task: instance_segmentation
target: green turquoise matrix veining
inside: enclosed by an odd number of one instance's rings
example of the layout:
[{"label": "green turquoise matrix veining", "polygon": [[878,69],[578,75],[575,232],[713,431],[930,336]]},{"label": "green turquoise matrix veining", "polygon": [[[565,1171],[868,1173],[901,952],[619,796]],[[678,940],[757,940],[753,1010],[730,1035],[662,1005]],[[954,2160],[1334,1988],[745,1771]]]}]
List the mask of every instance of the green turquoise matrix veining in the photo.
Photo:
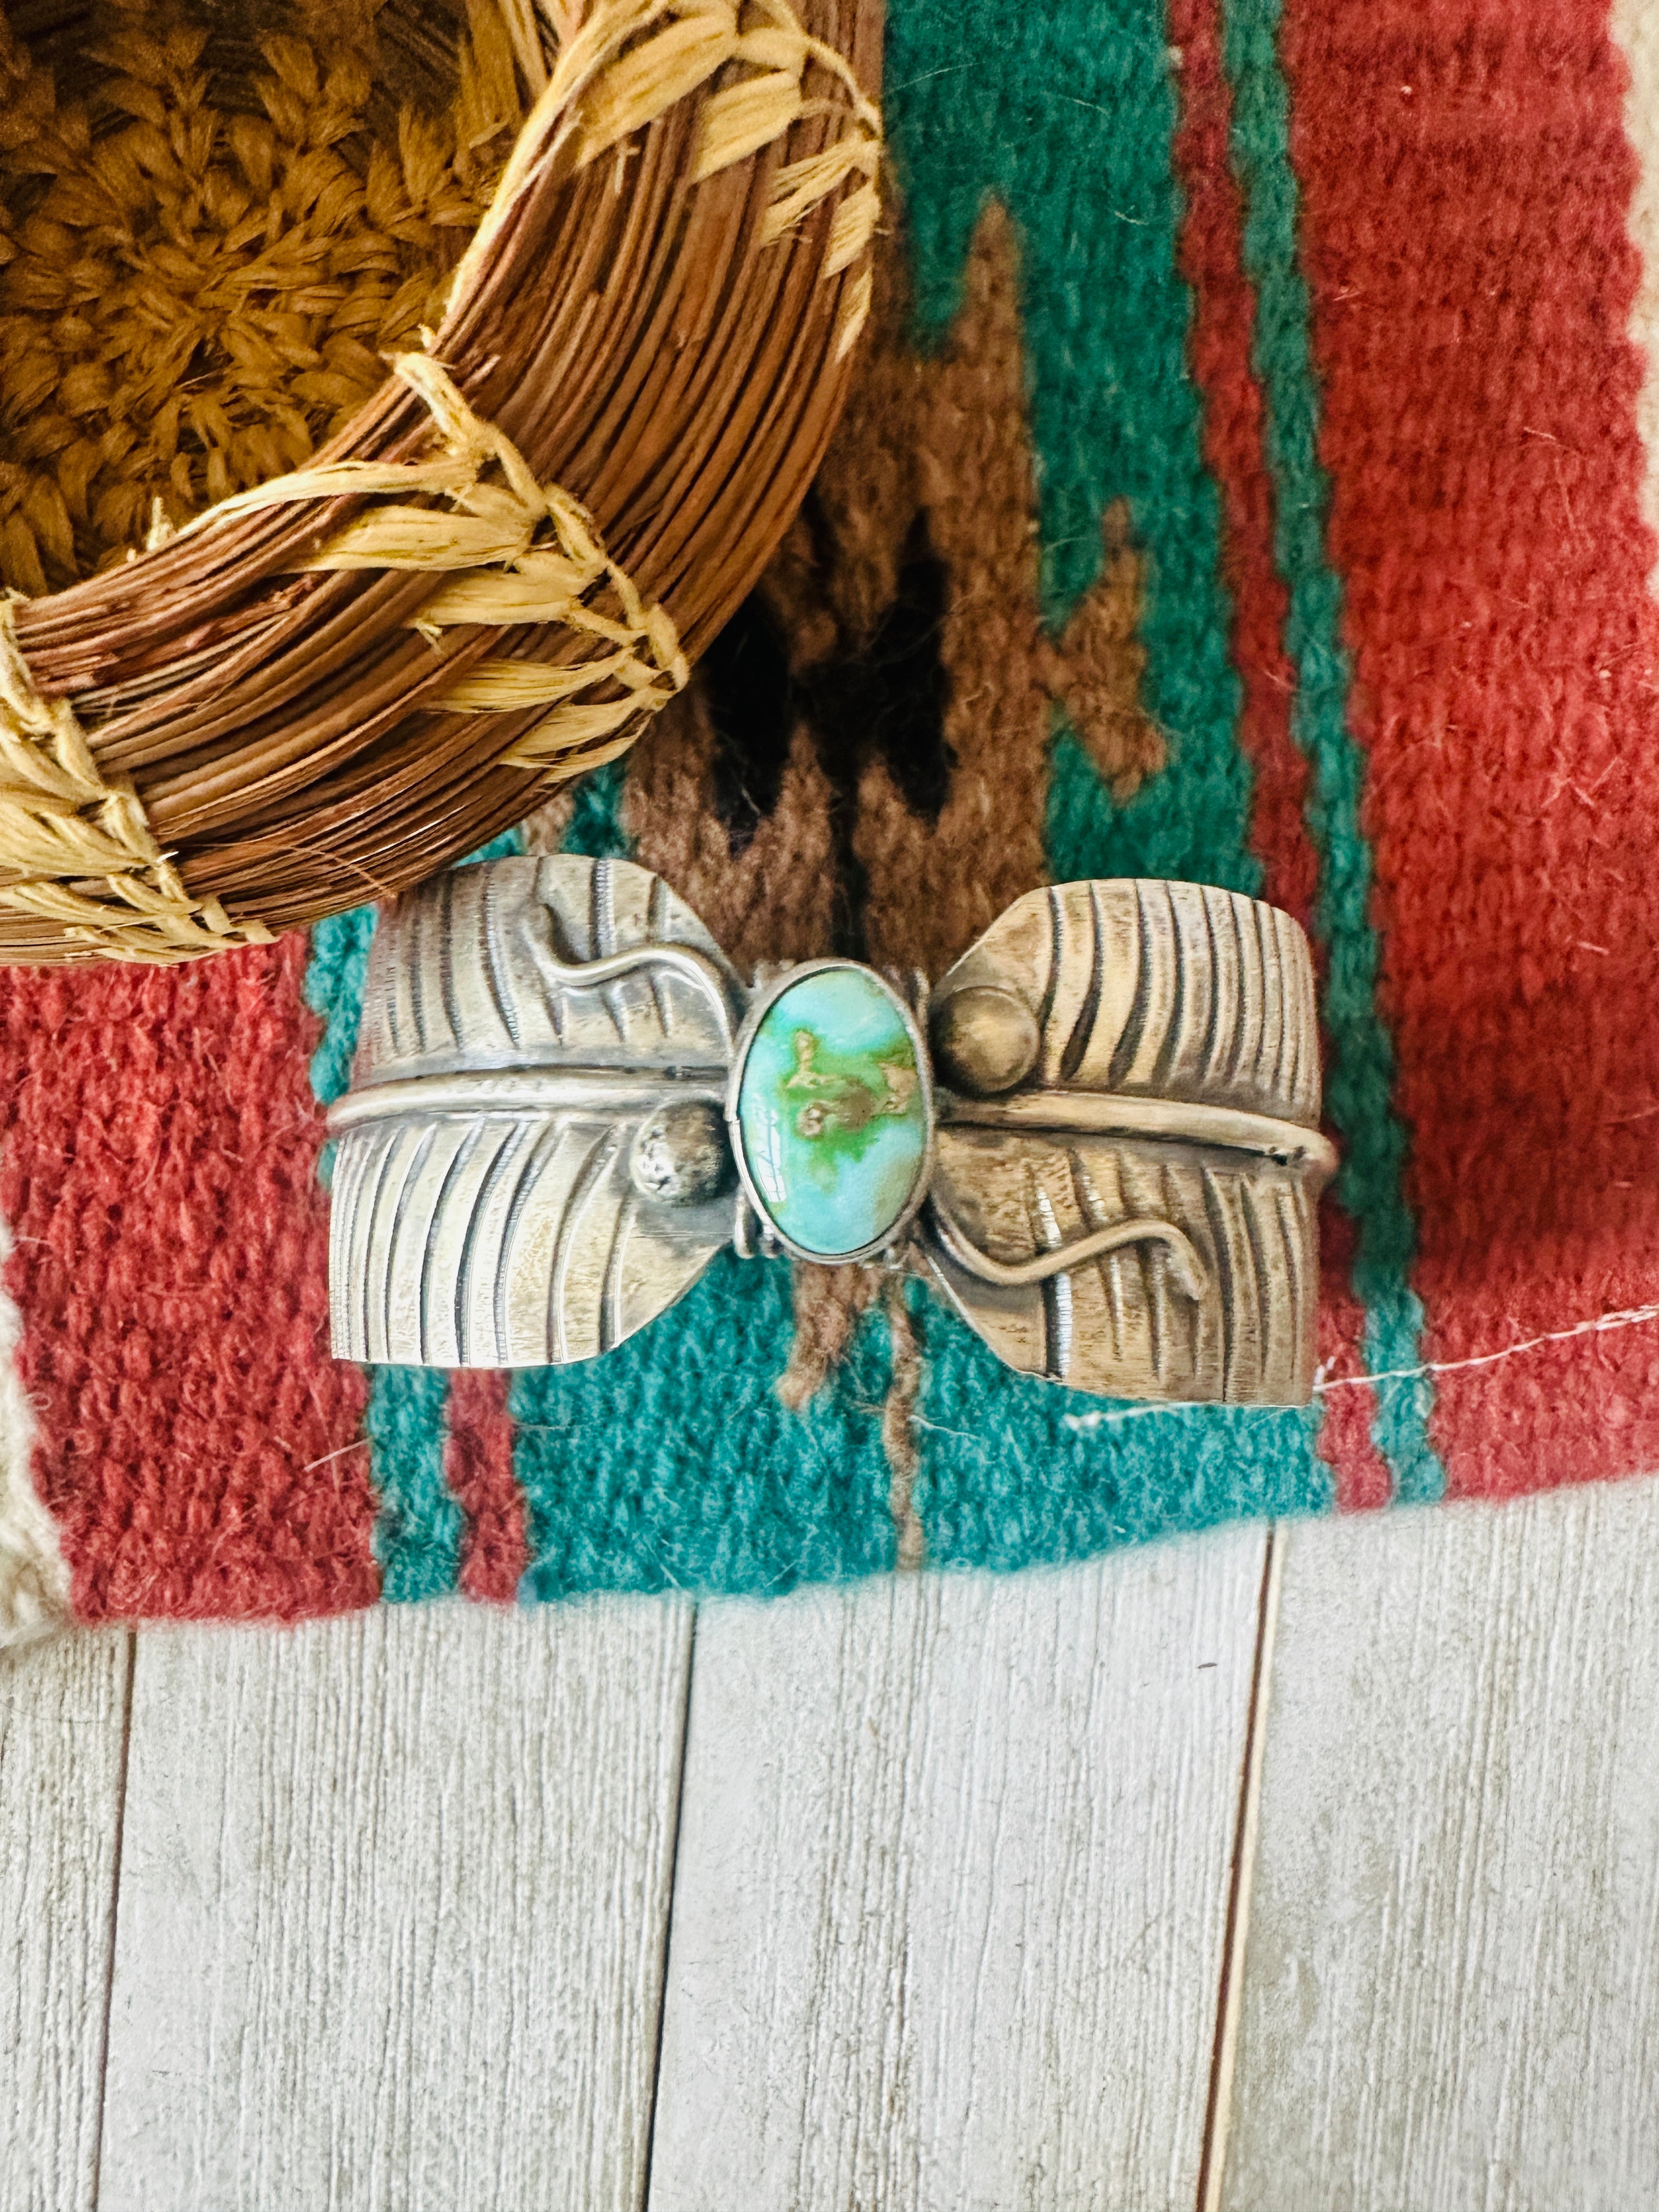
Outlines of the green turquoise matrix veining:
[{"label": "green turquoise matrix veining", "polygon": [[897,999],[872,970],[849,963],[816,969],[787,984],[765,1011],[742,1063],[732,1120],[747,1177],[763,1217],[791,1245],[824,1260],[845,1258],[878,1244],[904,1218],[925,1169],[928,1147],[927,1100],[915,1037]]}]

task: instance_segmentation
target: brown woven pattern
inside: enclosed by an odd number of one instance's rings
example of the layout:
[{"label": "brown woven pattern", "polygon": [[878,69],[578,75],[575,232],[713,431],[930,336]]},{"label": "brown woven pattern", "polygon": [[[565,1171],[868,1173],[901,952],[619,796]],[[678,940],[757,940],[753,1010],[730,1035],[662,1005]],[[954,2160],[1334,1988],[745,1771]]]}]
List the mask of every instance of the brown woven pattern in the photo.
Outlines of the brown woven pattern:
[{"label": "brown woven pattern", "polygon": [[1027,433],[1016,247],[1006,215],[994,204],[983,216],[967,269],[963,307],[941,351],[923,355],[908,342],[899,240],[882,240],[872,331],[842,423],[809,496],[738,623],[686,696],[665,714],[630,764],[623,816],[641,862],[665,875],[739,960],[796,959],[837,950],[937,975],[1016,897],[1047,880],[1042,839],[1054,714],[1060,708],[1121,798],[1163,761],[1163,738],[1139,702],[1145,654],[1137,635],[1144,565],[1117,509],[1108,514],[1103,571],[1056,641],[1045,631],[1040,611],[1035,487]]}]

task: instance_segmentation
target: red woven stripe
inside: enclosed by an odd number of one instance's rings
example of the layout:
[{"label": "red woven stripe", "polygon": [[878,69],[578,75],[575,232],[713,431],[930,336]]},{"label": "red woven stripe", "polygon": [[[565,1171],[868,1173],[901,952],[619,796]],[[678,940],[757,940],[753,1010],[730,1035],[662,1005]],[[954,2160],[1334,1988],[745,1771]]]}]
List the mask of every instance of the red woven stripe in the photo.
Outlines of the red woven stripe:
[{"label": "red woven stripe", "polygon": [[450,1379],[445,1473],[450,1487],[467,1516],[468,1528],[459,1584],[468,1597],[484,1601],[512,1602],[529,1559],[524,1502],[514,1469],[514,1425],[507,1409],[508,1376],[495,1371],[457,1371]]},{"label": "red woven stripe", "polygon": [[[1659,1104],[1653,856],[1659,845],[1658,634],[1644,580],[1653,549],[1638,514],[1637,362],[1624,337],[1638,268],[1624,222],[1635,171],[1621,129],[1622,64],[1606,37],[1604,6],[1578,0],[1291,0],[1283,27],[1324,416],[1323,458],[1334,479],[1331,554],[1346,585],[1357,733],[1370,755],[1367,825],[1376,849],[1384,1007],[1400,1051],[1399,1105],[1415,1140],[1408,1194],[1419,1223],[1429,1359],[1461,1359],[1655,1296],[1659,1220],[1650,1115]],[[1500,1492],[1659,1466],[1659,1337],[1637,1328],[1439,1377],[1433,1433],[1456,1492]]]},{"label": "red woven stripe", "polygon": [[[1309,925],[1316,887],[1317,859],[1304,823],[1310,766],[1291,735],[1291,706],[1296,674],[1282,643],[1289,597],[1273,557],[1272,483],[1264,456],[1264,399],[1250,360],[1257,303],[1243,263],[1241,196],[1231,162],[1231,96],[1222,62],[1218,0],[1170,0],[1170,37],[1181,55],[1181,110],[1172,151],[1188,204],[1180,239],[1180,267],[1194,296],[1190,362],[1205,404],[1205,457],[1223,500],[1223,568],[1235,609],[1231,650],[1242,685],[1238,741],[1255,770],[1250,842],[1264,864],[1263,896]],[[1370,1439],[1374,1393],[1359,1387],[1332,1394],[1318,1439],[1319,1454],[1334,1470],[1341,1508],[1386,1503],[1391,1492],[1387,1466]],[[1359,1374],[1364,1310],[1348,1284],[1352,1233],[1328,1202],[1319,1354],[1322,1370],[1331,1376]]]},{"label": "red woven stripe", "polygon": [[321,1128],[305,1072],[318,1025],[300,1003],[304,940],[295,938],[181,970],[0,971],[0,1096],[4,1116],[0,1202],[17,1239],[7,1282],[23,1314],[22,1376],[40,1417],[37,1480],[59,1524],[82,1615],[293,1616],[356,1607],[377,1596],[365,1451],[356,1448],[365,1395],[360,1371],[327,1356],[325,1201],[314,1177]]}]

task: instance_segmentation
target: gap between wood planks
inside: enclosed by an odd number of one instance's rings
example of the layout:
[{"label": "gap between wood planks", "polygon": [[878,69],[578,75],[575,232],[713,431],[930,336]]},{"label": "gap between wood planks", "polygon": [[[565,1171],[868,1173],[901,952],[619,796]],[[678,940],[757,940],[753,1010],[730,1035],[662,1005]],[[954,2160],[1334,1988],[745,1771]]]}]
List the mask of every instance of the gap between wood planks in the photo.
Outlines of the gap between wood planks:
[{"label": "gap between wood planks", "polygon": [[[1241,1757],[1221,1958],[1215,2000],[1215,2023],[1194,2212],[1221,2212],[1261,1807],[1261,1794],[1274,1647],[1286,1538],[1281,1525],[1270,1522],[1266,1527],[1244,1740]],[[685,1784],[690,1754],[690,1715],[695,1690],[699,1606],[692,1618],[675,1801],[670,1893],[663,1940],[655,2055],[639,2212],[651,2212],[676,1908],[680,1897]]]},{"label": "gap between wood planks", "polygon": [[[1272,1523],[1266,1531],[1243,1745],[1241,1756],[1219,1972],[1215,1993],[1215,2024],[1194,2212],[1218,2212],[1224,2175],[1234,2060],[1237,2045],[1276,1618],[1286,1538]],[[669,1854],[669,1892],[663,1926],[649,2094],[636,2212],[647,2212],[651,2205],[674,1929],[683,1875],[682,1842],[701,1607],[692,1611],[683,1698],[680,1705]],[[91,2203],[100,2204],[106,2166],[106,2094],[118,1936],[139,1634],[129,1631],[125,1641],[115,1828],[108,1911],[108,1942],[99,2047]]]},{"label": "gap between wood planks", "polygon": [[116,1783],[116,1823],[113,1844],[97,2079],[96,2106],[91,2185],[91,2203],[95,2212],[101,2198],[105,2115],[109,2059],[128,1779],[133,1714],[137,1635],[136,1629],[125,1633],[121,1732]]},{"label": "gap between wood planks", "polygon": [[678,1753],[670,1850],[669,1886],[660,1954],[655,2043],[639,2198],[640,2212],[647,2212],[651,2201],[675,1911],[680,1878],[680,1851],[688,1760],[692,1694],[697,1653],[697,1631],[702,1608],[700,1603],[694,1605],[689,1626],[684,1690],[680,1717]]},{"label": "gap between wood planks", "polygon": [[1285,1542],[1279,1524],[1269,1522],[1264,1558],[1218,1988],[1214,2044],[1196,2198],[1196,2212],[1219,2212],[1224,2172],[1259,1821],[1261,1776]]}]

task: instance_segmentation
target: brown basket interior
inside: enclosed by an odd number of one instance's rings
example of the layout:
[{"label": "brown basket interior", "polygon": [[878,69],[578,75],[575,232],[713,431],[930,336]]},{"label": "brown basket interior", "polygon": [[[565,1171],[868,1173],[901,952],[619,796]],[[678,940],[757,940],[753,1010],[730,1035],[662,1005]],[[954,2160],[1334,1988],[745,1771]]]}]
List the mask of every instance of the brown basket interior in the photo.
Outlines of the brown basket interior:
[{"label": "brown basket interior", "polygon": [[385,356],[415,345],[488,200],[527,103],[495,0],[282,4],[282,0],[18,0],[0,22],[0,583],[38,597],[125,558],[161,515],[174,528],[217,498],[300,465],[354,416],[385,378]]}]

